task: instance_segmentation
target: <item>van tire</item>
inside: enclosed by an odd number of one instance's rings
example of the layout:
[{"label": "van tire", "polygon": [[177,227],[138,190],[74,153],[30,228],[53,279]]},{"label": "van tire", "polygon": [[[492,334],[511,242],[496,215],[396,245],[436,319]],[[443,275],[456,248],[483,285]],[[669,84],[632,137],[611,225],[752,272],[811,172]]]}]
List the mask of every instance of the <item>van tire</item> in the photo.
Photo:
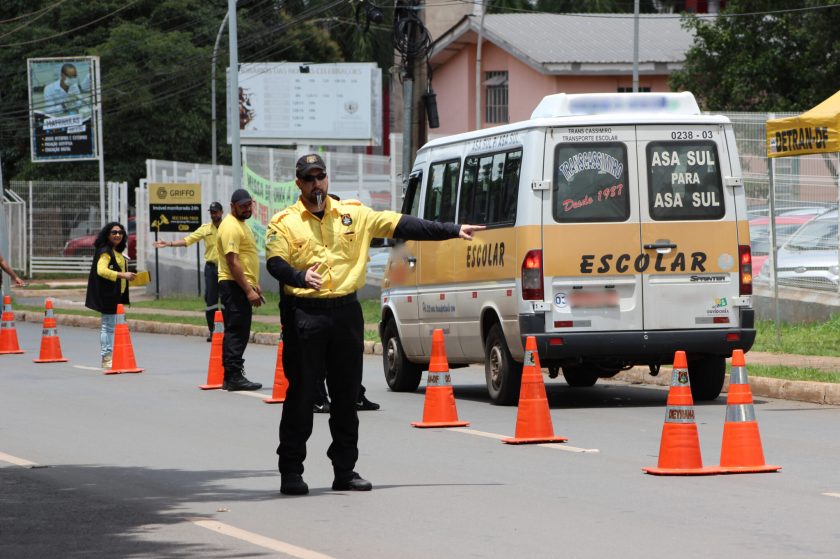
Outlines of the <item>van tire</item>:
[{"label": "van tire", "polygon": [[421,380],[422,370],[421,366],[411,362],[406,357],[399,336],[397,328],[393,319],[389,319],[383,331],[383,366],[386,382],[391,390],[397,392],[412,392],[417,390]]},{"label": "van tire", "polygon": [[706,355],[688,356],[688,370],[692,396],[695,401],[708,401],[716,399],[721,393],[725,378],[726,366],[726,360],[724,356]]},{"label": "van tire", "polygon": [[577,366],[563,366],[563,372],[564,378],[569,387],[579,388],[591,387],[596,383],[600,375],[597,370],[592,370],[592,366],[575,365]]},{"label": "van tire", "polygon": [[515,361],[512,357],[505,340],[501,326],[497,323],[491,327],[485,341],[485,371],[486,383],[491,402],[495,405],[511,405],[517,403],[519,397],[522,369],[522,364]]}]

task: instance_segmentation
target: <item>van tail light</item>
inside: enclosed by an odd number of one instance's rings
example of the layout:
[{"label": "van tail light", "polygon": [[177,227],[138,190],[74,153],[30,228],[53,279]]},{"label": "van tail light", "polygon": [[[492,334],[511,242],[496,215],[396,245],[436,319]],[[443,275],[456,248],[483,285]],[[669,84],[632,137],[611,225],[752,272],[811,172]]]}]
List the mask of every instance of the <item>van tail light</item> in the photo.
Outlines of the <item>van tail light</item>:
[{"label": "van tail light", "polygon": [[753,291],[752,265],[751,254],[751,250],[749,245],[739,245],[739,295],[751,295]]},{"label": "van tail light", "polygon": [[542,251],[535,249],[528,252],[523,261],[521,270],[522,296],[524,300],[544,300],[543,278]]}]

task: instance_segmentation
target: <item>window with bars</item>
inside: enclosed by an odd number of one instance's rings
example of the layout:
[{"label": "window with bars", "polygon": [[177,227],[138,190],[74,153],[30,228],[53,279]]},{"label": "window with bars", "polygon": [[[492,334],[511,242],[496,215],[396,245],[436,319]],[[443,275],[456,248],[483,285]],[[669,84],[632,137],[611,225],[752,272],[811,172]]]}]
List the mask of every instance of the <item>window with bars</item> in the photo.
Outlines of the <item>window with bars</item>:
[{"label": "window with bars", "polygon": [[494,124],[509,123],[508,106],[508,71],[490,71],[485,73],[485,79],[484,83],[485,89],[485,122]]}]

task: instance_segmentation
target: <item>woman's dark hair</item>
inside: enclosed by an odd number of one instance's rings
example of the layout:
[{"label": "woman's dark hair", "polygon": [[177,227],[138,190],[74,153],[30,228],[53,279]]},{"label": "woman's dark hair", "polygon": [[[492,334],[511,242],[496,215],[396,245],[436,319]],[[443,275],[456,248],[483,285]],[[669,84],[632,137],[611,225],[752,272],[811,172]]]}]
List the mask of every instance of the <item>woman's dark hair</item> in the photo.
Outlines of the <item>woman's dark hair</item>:
[{"label": "woman's dark hair", "polygon": [[110,222],[103,227],[98,234],[94,242],[94,247],[97,254],[107,251],[111,246],[109,241],[111,228],[117,227],[121,229],[123,233],[119,244],[114,247],[115,251],[122,252],[125,250],[127,243],[127,233],[125,227],[118,222]]}]

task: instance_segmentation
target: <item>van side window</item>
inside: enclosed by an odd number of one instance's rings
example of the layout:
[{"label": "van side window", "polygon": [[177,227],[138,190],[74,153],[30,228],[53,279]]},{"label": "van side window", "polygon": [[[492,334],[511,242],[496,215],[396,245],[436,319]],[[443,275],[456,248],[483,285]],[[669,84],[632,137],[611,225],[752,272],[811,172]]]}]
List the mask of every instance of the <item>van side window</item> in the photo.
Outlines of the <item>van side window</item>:
[{"label": "van side window", "polygon": [[465,167],[459,205],[458,222],[491,225],[511,225],[515,222],[522,153],[522,149],[514,151],[468,157],[465,162]]},{"label": "van side window", "polygon": [[410,175],[408,183],[404,195],[401,213],[417,217],[419,213],[421,185],[422,183],[422,171],[414,174]]},{"label": "van side window", "polygon": [[686,220],[719,219],[725,215],[725,209],[718,157],[715,143],[711,141],[697,141],[693,142],[650,142],[646,149],[651,219],[657,220]]},{"label": "van side window", "polygon": [[627,161],[627,151],[624,143],[576,143],[574,144],[559,144],[555,149],[552,212],[555,220],[562,223],[577,222],[619,222],[628,220],[630,212]]},{"label": "van side window", "polygon": [[460,160],[447,161],[430,165],[424,209],[424,218],[429,220],[443,222],[454,222],[456,198],[460,169]]}]

